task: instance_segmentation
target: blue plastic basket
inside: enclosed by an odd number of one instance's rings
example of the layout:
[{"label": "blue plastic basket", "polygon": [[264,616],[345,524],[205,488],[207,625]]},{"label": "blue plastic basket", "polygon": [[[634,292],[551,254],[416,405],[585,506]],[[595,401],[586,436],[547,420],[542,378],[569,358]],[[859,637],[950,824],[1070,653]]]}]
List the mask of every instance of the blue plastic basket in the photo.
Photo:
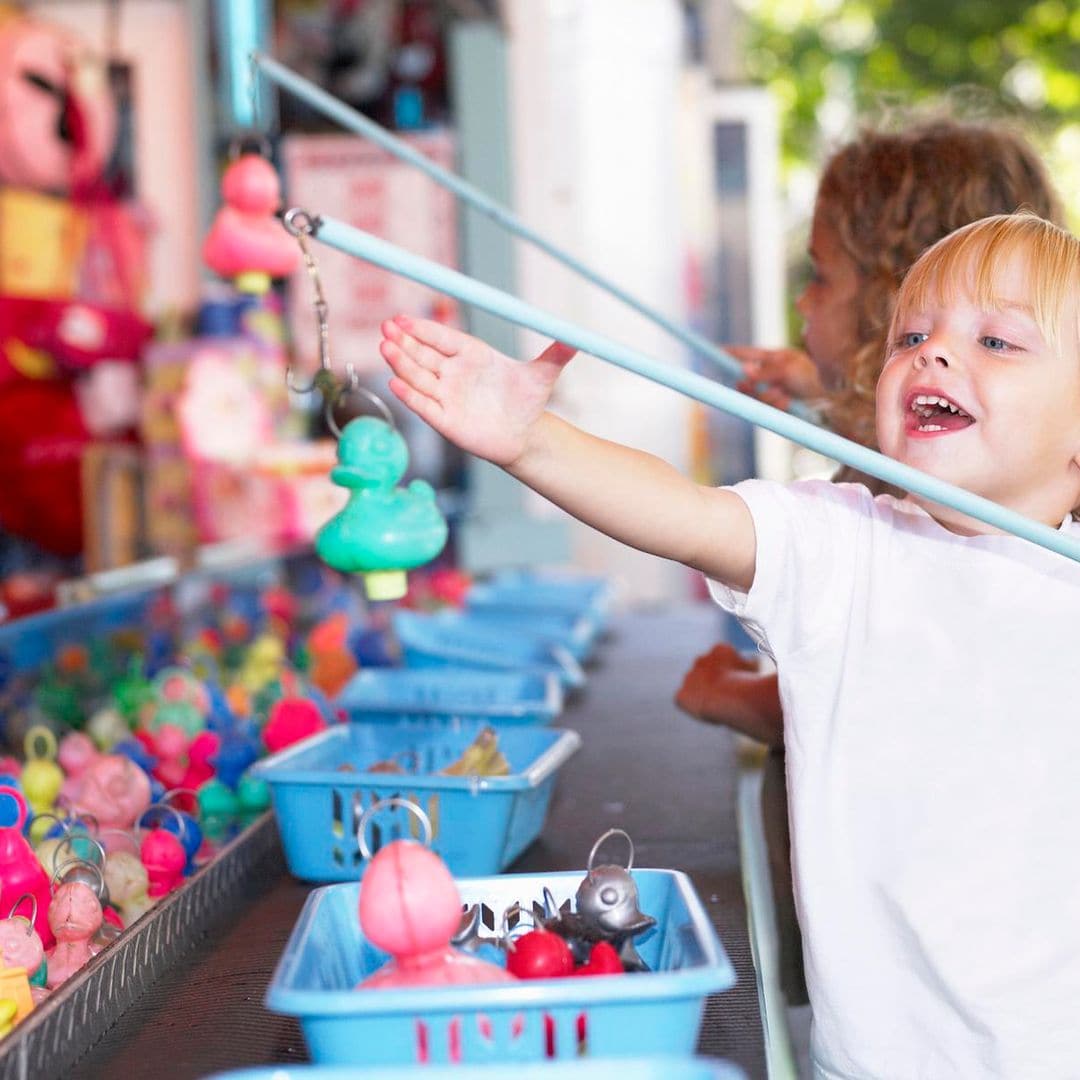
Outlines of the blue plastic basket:
[{"label": "blue plastic basket", "polygon": [[533,674],[492,670],[437,668],[379,668],[362,670],[353,677],[334,702],[351,720],[372,723],[402,722],[444,725],[459,720],[489,723],[496,727],[540,725],[548,724],[558,716],[564,706],[561,682],[554,674]]},{"label": "blue plastic basket", "polygon": [[566,688],[580,687],[585,681],[584,671],[566,646],[557,641],[522,630],[512,630],[487,622],[472,620],[457,612],[430,614],[401,610],[392,614],[392,626],[407,665],[415,667],[450,667],[495,670],[512,670],[528,674],[555,674]]},{"label": "blue plastic basket", "polygon": [[469,610],[483,608],[514,608],[538,613],[543,612],[586,614],[602,629],[606,626],[610,616],[612,601],[612,589],[607,579],[595,576],[560,574],[539,571],[504,571],[483,582],[474,584],[467,593],[466,604]]},{"label": "blue plastic basket", "polygon": [[[536,1061],[592,1056],[692,1055],[706,996],[734,985],[734,970],[688,877],[671,870],[634,870],[642,910],[657,918],[657,925],[634,941],[650,973],[401,990],[356,991],[356,984],[382,966],[388,957],[362,938],[357,913],[360,884],[333,885],[314,890],[308,898],[266,992],[267,1008],[298,1017],[312,1057],[318,1064],[401,1065]],[[572,900],[584,872],[479,877],[457,881],[463,904],[485,904],[485,923],[499,927],[504,912],[516,903],[528,907],[549,888],[558,904]]]},{"label": "blue plastic basket", "polygon": [[[397,795],[415,802],[430,818],[433,833],[431,845],[456,875],[495,874],[511,863],[539,835],[545,819],[557,770],[581,745],[577,732],[547,728],[510,728],[499,732],[499,747],[509,762],[511,775],[503,777],[442,776],[435,773],[458,758],[476,734],[476,726],[460,729],[341,724],[256,764],[252,769],[268,782],[290,872],[308,881],[346,881],[359,879],[366,866],[355,839],[362,814],[379,800]],[[372,852],[398,836],[419,836],[419,824],[408,808],[385,807],[373,814],[365,832]],[[371,764],[392,758],[417,770],[405,775],[365,771]]]},{"label": "blue plastic basket", "polygon": [[[718,1060],[684,1057],[648,1057],[516,1065],[513,1074],[514,1080],[745,1080],[745,1073],[733,1065]],[[506,1069],[501,1063],[469,1066],[412,1066],[365,1069],[362,1074],[363,1080],[506,1080]],[[356,1080],[358,1073],[354,1067],[307,1065],[303,1066],[270,1066],[238,1070],[216,1074],[206,1080]]]},{"label": "blue plastic basket", "polygon": [[562,644],[578,662],[585,663],[591,658],[602,630],[599,621],[589,612],[537,610],[511,606],[480,605],[468,608],[462,613],[452,613],[458,618],[480,625],[493,625],[509,633],[524,632]]}]

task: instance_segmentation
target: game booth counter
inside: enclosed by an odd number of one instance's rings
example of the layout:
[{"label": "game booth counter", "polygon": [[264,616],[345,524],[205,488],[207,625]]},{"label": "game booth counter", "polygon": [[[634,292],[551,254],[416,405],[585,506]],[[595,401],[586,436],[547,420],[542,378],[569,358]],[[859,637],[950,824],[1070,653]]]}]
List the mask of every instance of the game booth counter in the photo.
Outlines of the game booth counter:
[{"label": "game booth counter", "polygon": [[[602,1076],[612,1054],[646,1075],[663,1068],[723,1069],[720,1060],[758,1076],[764,1052],[734,832],[734,777],[728,736],[681,719],[669,699],[685,657],[716,632],[712,615],[694,606],[608,617],[584,684],[565,698],[557,674],[523,676],[497,667],[404,667],[393,618],[405,604],[369,603],[355,584],[326,569],[307,550],[177,575],[170,580],[11,622],[1,628],[5,741],[31,747],[12,783],[29,809],[30,824],[15,817],[16,798],[0,790],[3,832],[41,849],[62,828],[58,881],[99,897],[86,962],[61,978],[0,1043],[0,1076],[192,1076],[312,1060],[321,1068],[395,1069],[385,1075],[423,1075],[443,1062],[498,1070],[498,1061],[559,1065],[590,1056]],[[566,912],[589,910],[581,889],[594,864],[632,881],[646,928],[614,935],[620,954],[629,940],[645,969],[609,980],[575,975],[447,992],[434,988],[352,990],[387,961],[356,919],[371,861],[402,843],[439,861],[455,879],[454,950],[501,969],[515,950],[505,945],[546,920],[589,960],[589,935]],[[29,774],[84,755],[147,764],[151,799],[126,828],[100,829],[87,794],[43,808],[46,791]],[[112,870],[132,837],[146,865],[141,909]],[[532,580],[535,600],[569,584],[547,574],[501,575],[508,596]],[[445,612],[468,618],[470,588],[485,605],[500,575],[467,588]],[[146,857],[146,841],[168,838],[180,852],[179,863]],[[101,911],[116,908],[124,926],[100,935]],[[78,943],[56,923],[58,945],[74,955]],[[435,920],[435,902],[423,891],[424,918]],[[188,856],[193,827],[202,834]]]}]

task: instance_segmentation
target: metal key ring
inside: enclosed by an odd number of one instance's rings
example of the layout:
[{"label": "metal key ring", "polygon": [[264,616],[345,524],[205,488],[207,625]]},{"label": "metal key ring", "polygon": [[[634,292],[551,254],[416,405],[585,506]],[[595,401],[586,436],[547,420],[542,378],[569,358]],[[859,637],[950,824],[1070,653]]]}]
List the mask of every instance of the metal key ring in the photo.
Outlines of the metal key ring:
[{"label": "metal key ring", "polygon": [[328,426],[335,437],[340,440],[342,431],[334,416],[335,407],[344,399],[354,394],[365,398],[381,414],[381,418],[392,428],[396,429],[394,417],[386,402],[377,394],[361,384],[353,364],[349,362],[346,366],[346,381],[338,386],[326,399],[324,415]]},{"label": "metal key ring", "polygon": [[368,862],[373,856],[366,839],[366,828],[373,814],[382,809],[394,806],[398,806],[411,811],[420,823],[426,835],[422,842],[424,846],[430,848],[433,837],[433,829],[429,816],[416,802],[400,796],[392,796],[377,801],[362,813],[357,824],[357,845],[363,859]]},{"label": "metal key ring", "polygon": [[[25,900],[29,900],[31,904],[31,916],[28,922],[28,927],[27,932],[28,936],[33,932],[37,919],[38,906],[36,896],[32,893],[27,892],[19,896],[10,909],[7,918],[11,919],[16,917],[16,913]],[[25,919],[25,915],[20,917]]]},{"label": "metal key ring", "polygon": [[604,841],[615,834],[625,837],[629,847],[629,858],[625,870],[629,872],[632,868],[634,857],[634,847],[632,839],[626,831],[620,828],[611,828],[602,834],[596,841],[591,849],[587,863],[587,872],[592,873],[594,860],[598,850]]}]

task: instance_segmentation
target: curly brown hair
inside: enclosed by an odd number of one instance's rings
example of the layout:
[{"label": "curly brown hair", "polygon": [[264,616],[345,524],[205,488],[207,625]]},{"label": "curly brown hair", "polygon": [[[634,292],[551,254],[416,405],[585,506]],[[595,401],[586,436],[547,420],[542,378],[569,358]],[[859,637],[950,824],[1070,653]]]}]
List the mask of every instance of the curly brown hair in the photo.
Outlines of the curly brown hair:
[{"label": "curly brown hair", "polygon": [[894,304],[903,275],[927,247],[956,229],[981,218],[1026,209],[1057,224],[1064,224],[1062,208],[1039,157],[1023,137],[1002,123],[970,123],[938,118],[918,122],[899,132],[868,130],[833,154],[824,169],[817,195],[817,210],[834,229],[845,252],[854,262],[861,280],[857,306],[857,338],[860,343],[849,360],[841,386],[823,404],[828,423],[840,433],[867,446],[877,446],[874,425],[874,394],[885,353]]}]

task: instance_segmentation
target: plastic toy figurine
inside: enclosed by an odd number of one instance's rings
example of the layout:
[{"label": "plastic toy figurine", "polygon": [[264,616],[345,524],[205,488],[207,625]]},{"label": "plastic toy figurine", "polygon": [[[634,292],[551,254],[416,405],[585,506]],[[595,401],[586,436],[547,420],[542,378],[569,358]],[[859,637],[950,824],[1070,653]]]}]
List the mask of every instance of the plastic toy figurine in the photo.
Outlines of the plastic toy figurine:
[{"label": "plastic toy figurine", "polygon": [[[534,915],[539,925],[562,935],[568,942],[578,964],[589,965],[596,942],[606,941],[615,948],[626,972],[648,971],[633,944],[633,939],[655,925],[656,920],[640,911],[637,887],[630,873],[633,857],[633,846],[629,836],[622,829],[610,829],[599,837],[590,853],[586,877],[579,886],[575,896],[576,912],[559,910],[549,890],[544,889],[544,907],[534,906]],[[611,835],[623,835],[630,844],[630,859],[626,867],[610,864],[593,866],[593,861],[601,843]]]},{"label": "plastic toy figurine", "polygon": [[48,921],[56,939],[56,945],[47,955],[47,987],[52,990],[65,981],[87,962],[97,950],[91,941],[104,920],[101,904],[93,889],[83,881],[69,881],[58,887],[48,908]]},{"label": "plastic toy figurine", "polygon": [[121,741],[130,736],[130,730],[126,721],[118,709],[110,706],[106,706],[95,711],[87,722],[86,731],[100,751],[109,752]]},{"label": "plastic toy figurine", "polygon": [[408,467],[408,451],[403,437],[383,420],[364,415],[349,422],[342,431],[338,446],[339,465],[331,471],[331,481],[350,490],[347,505],[320,529],[315,542],[317,554],[330,566],[340,571],[363,574],[369,600],[400,599],[407,591],[406,571],[430,561],[442,551],[448,535],[446,522],[436,506],[433,488],[424,481],[415,478],[405,489],[396,487]]},{"label": "plastic toy figurine", "polygon": [[16,821],[10,826],[0,827],[0,910],[8,908],[27,893],[33,896],[37,904],[34,919],[34,925],[45,947],[50,947],[54,940],[47,918],[47,910],[51,897],[50,880],[22,832],[28,816],[27,804],[22,794],[14,788],[0,786],[0,797],[6,796],[16,802]]},{"label": "plastic toy figurine", "polygon": [[281,750],[326,729],[327,724],[316,704],[308,699],[300,698],[283,698],[274,704],[262,733],[263,742],[270,753],[276,753]]},{"label": "plastic toy figurine", "polygon": [[439,771],[439,775],[456,776],[507,776],[510,772],[509,762],[498,747],[498,735],[494,728],[484,727],[456,760]]},{"label": "plastic toy figurine", "polygon": [[[246,770],[256,761],[260,754],[260,749],[257,735],[244,733],[238,726],[223,733],[216,753],[209,760],[215,771],[214,775],[224,784],[230,788],[235,789]],[[201,787],[201,783],[186,786]]]},{"label": "plastic toy figurine", "polygon": [[129,851],[114,851],[107,856],[104,873],[111,900],[121,915],[125,927],[130,925],[144,913],[152,907],[155,901],[148,896],[149,880],[148,873],[138,856]]},{"label": "plastic toy figurine", "polygon": [[148,833],[143,839],[140,848],[140,858],[147,872],[149,883],[147,892],[149,897],[156,899],[168,894],[180,885],[187,860],[187,853],[177,836],[164,828],[157,828]]},{"label": "plastic toy figurine", "polygon": [[28,730],[24,742],[27,760],[22,772],[21,785],[27,801],[36,815],[51,813],[64,781],[63,769],[56,763],[57,743],[52,731],[42,725],[36,725]]},{"label": "plastic toy figurine", "polygon": [[222,741],[219,734],[205,729],[193,738],[187,748],[188,766],[178,786],[193,791],[215,774],[215,768],[212,761],[220,751]]},{"label": "plastic toy figurine", "polygon": [[[514,977],[502,967],[455,949],[449,944],[461,921],[461,899],[451,873],[442,859],[422,843],[405,839],[392,841],[370,858],[360,890],[359,921],[365,939],[392,955],[392,960],[360,983],[358,988],[385,989],[514,981]],[[362,855],[370,855],[363,837],[368,815],[384,805],[406,805],[419,815],[430,840],[430,822],[414,805],[404,800],[389,799],[377,803],[361,816],[358,831]]]},{"label": "plastic toy figurine", "polygon": [[336,697],[358,670],[358,661],[349,646],[350,626],[348,616],[343,612],[337,612],[327,617],[313,627],[307,638],[307,652],[309,660],[307,675],[312,685],[331,698]]},{"label": "plastic toy figurine", "polygon": [[60,741],[57,757],[59,763],[67,778],[81,776],[90,763],[98,756],[98,751],[92,738],[83,732],[68,732]]},{"label": "plastic toy figurine", "polygon": [[148,775],[127,757],[119,754],[103,755],[91,763],[82,777],[82,781],[72,801],[76,813],[93,815],[101,828],[131,829],[136,820],[151,803],[151,787]]},{"label": "plastic toy figurine", "polygon": [[[46,987],[47,968],[44,945],[34,927],[37,911],[37,901],[31,894],[26,894],[16,901],[6,919],[0,920],[0,968],[22,968],[26,972],[31,989]],[[16,912],[24,902],[30,905],[31,913],[29,918]]]},{"label": "plastic toy figurine", "polygon": [[190,739],[186,731],[176,724],[166,723],[155,728],[153,733],[154,749],[157,762],[152,774],[167,788],[174,788],[182,785],[189,766],[188,751]]},{"label": "plastic toy figurine", "polygon": [[205,263],[222,277],[231,278],[238,291],[258,295],[268,292],[271,279],[289,276],[299,265],[300,251],[274,215],[281,203],[280,187],[276,171],[268,161],[258,154],[246,152],[232,162],[224,172],[221,189],[225,205],[219,210],[203,245],[202,256]]}]

